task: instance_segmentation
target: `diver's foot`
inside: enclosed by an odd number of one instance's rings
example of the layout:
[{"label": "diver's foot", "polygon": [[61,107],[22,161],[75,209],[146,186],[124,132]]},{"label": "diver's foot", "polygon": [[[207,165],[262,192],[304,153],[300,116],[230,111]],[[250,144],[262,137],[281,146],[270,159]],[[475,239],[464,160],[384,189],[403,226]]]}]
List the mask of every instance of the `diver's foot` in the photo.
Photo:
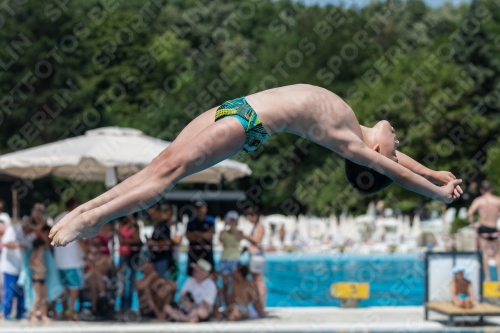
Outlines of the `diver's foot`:
[{"label": "diver's foot", "polygon": [[101,225],[97,225],[97,218],[92,219],[90,215],[85,213],[79,215],[72,221],[60,227],[56,224],[53,228],[57,228],[52,235],[52,239],[51,246],[65,246],[69,243],[77,239],[82,238],[91,238],[97,236]]}]

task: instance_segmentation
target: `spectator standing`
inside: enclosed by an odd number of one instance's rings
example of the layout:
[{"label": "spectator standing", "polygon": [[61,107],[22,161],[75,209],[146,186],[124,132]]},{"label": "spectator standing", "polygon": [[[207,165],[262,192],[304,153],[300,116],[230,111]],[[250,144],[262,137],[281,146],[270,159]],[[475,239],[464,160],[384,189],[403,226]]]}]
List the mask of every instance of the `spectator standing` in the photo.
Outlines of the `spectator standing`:
[{"label": "spectator standing", "polygon": [[284,247],[284,242],[286,233],[285,226],[283,223],[280,227],[279,232],[279,236],[280,242],[282,247]]},{"label": "spectator standing", "polygon": [[192,275],[192,264],[196,263],[198,260],[203,259],[207,261],[212,267],[214,266],[213,251],[213,237],[215,233],[215,220],[207,215],[208,208],[205,202],[199,200],[194,203],[195,209],[195,214],[189,221],[187,225],[186,237],[189,241],[188,260],[187,274]]},{"label": "spectator standing", "polygon": [[210,319],[217,294],[217,290],[215,282],[211,278],[212,265],[204,259],[200,259],[195,263],[190,264],[193,268],[191,277],[187,279],[181,290],[180,297],[177,308],[167,304],[164,309],[169,319],[184,322],[190,322],[207,321]]},{"label": "spectator standing", "polygon": [[170,235],[172,255],[172,259],[169,263],[169,279],[173,281],[177,281],[179,269],[179,246],[181,245],[183,237],[185,233],[185,228],[181,221],[177,221],[173,215],[173,211],[172,206],[168,206],[170,207],[164,211],[163,215],[163,219],[169,221],[170,229]]},{"label": "spectator standing", "polygon": [[10,226],[12,222],[11,219],[11,218],[8,213],[5,212],[5,201],[2,199],[0,199],[0,221],[4,221],[3,222],[6,226]]},{"label": "spectator standing", "polygon": [[[120,259],[118,276],[119,286],[119,294],[121,298],[121,310],[123,311],[131,308],[132,296],[135,290],[135,284],[140,250],[142,246],[139,227],[137,220],[138,212],[128,215],[123,218],[118,231],[118,236],[120,244],[119,249]],[[127,272],[130,271],[130,278],[127,280]],[[129,291],[126,290],[127,282],[128,281]]]},{"label": "spectator standing", "polygon": [[42,203],[35,203],[31,210],[29,220],[36,234],[37,233],[41,238],[44,235],[40,232],[43,227],[46,223],[46,208],[44,204]]},{"label": "spectator standing", "polygon": [[[60,276],[61,282],[65,288],[65,292],[61,295],[61,301],[63,308],[64,317],[69,320],[79,320],[75,311],[75,303],[79,296],[80,291],[84,284],[83,277],[84,257],[83,244],[83,240],[79,239],[66,245],[65,247],[55,247],[53,248],[56,265]],[[58,223],[61,219],[78,206],[77,200],[73,198],[69,198],[65,203],[65,210],[54,218],[54,225]],[[69,305],[68,302],[68,295],[69,297]]]},{"label": "spectator standing", "polygon": [[[475,225],[478,236],[483,258],[483,266],[485,278],[485,281],[491,281],[491,276],[488,263],[489,257],[494,257],[496,261],[498,279],[500,280],[500,263],[499,240],[499,232],[497,226],[497,219],[500,212],[500,197],[495,196],[492,192],[493,188],[489,182],[483,180],[480,191],[481,195],[474,199],[468,210],[468,215],[469,223]],[[475,224],[474,217],[476,210],[479,214],[479,222]]]},{"label": "spectator standing", "polygon": [[17,283],[22,267],[22,251],[26,251],[36,237],[30,224],[30,220],[26,218],[21,223],[7,227],[2,239],[2,248],[0,270],[3,274],[4,282],[2,300],[4,316],[7,320],[11,314],[13,298],[17,298],[17,309],[16,318],[21,319],[25,312],[24,301],[24,293],[22,287],[18,286]]},{"label": "spectator standing", "polygon": [[149,208],[148,213],[155,224],[152,236],[146,241],[150,250],[151,258],[157,273],[163,278],[168,279],[169,264],[173,262],[170,234],[170,225],[169,221],[164,219],[164,212],[170,207],[167,205],[158,203]]},{"label": "spectator standing", "polygon": [[50,249],[50,242],[48,235],[50,231],[50,227],[48,225],[44,225],[40,231],[44,233],[44,237],[38,237],[32,242],[33,249],[31,252],[29,260],[29,265],[31,272],[31,279],[34,292],[33,308],[32,308],[30,321],[35,324],[39,319],[46,323],[53,321],[47,317],[47,284],[46,278],[47,264],[44,258],[43,252]]},{"label": "spectator standing", "polygon": [[227,306],[228,302],[228,293],[230,280],[238,265],[241,253],[240,250],[240,242],[243,238],[242,232],[237,230],[239,214],[233,210],[226,213],[225,217],[226,229],[220,233],[219,239],[223,247],[223,249],[219,266],[219,273],[222,274],[224,300]]},{"label": "spectator standing", "polygon": [[107,224],[102,226],[97,236],[90,239],[84,240],[85,248],[85,265],[84,280],[90,290],[91,304],[91,310],[93,315],[100,316],[105,316],[108,309],[112,301],[106,296],[107,287],[109,280],[109,274],[113,266],[111,253],[109,244],[111,239],[112,233],[111,224]]},{"label": "spectator standing", "polygon": [[249,221],[255,225],[250,235],[244,235],[244,238],[250,242],[249,252],[250,256],[249,263],[249,269],[258,294],[260,305],[263,312],[265,308],[266,294],[267,290],[264,282],[263,273],[265,264],[264,251],[262,246],[262,242],[265,232],[264,226],[260,221],[260,213],[257,206],[252,206],[246,212],[246,216]]}]

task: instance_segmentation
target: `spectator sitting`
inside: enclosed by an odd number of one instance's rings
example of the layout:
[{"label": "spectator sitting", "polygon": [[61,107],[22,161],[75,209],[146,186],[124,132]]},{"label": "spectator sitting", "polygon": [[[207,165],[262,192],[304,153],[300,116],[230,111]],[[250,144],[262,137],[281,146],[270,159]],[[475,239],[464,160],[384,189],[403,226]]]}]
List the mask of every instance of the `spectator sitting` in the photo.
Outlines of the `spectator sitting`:
[{"label": "spectator sitting", "polygon": [[474,297],[474,291],[471,282],[465,278],[466,272],[466,268],[459,266],[457,266],[453,269],[454,277],[451,282],[451,293],[454,305],[462,308],[469,309],[473,307]]},{"label": "spectator sitting", "polygon": [[170,305],[166,305],[164,310],[170,319],[182,322],[190,322],[207,321],[210,319],[217,294],[217,288],[215,283],[210,277],[212,266],[209,262],[203,259],[199,259],[196,263],[191,263],[192,271],[192,277],[188,278],[181,291],[180,298],[176,308]]},{"label": "spectator sitting", "polygon": [[260,304],[256,287],[252,282],[247,279],[249,271],[248,267],[244,265],[239,265],[233,274],[232,291],[228,298],[228,305],[225,314],[228,321],[234,321],[249,318],[249,306],[251,302],[260,317],[265,317],[265,313]]},{"label": "spectator sitting", "polygon": [[[52,320],[47,317],[47,290],[45,277],[46,275],[46,266],[43,254],[43,250],[49,250],[50,243],[45,238],[37,238],[32,242],[33,248],[30,257],[29,264],[32,274],[32,283],[35,295],[30,320],[32,323],[37,322],[39,318],[44,322],[51,322]],[[46,224],[41,231],[47,234],[50,232],[50,227]]]},{"label": "spectator sitting", "polygon": [[224,298],[226,305],[228,304],[228,294],[230,278],[235,271],[239,261],[241,253],[240,246],[240,242],[243,238],[243,233],[237,229],[239,214],[235,211],[228,211],[225,217],[225,220],[227,228],[220,233],[219,239],[223,247],[221,258],[219,265],[219,271],[222,275]]},{"label": "spectator sitting", "polygon": [[171,281],[159,276],[159,275],[155,269],[154,264],[150,261],[143,262],[142,271],[144,277],[136,282],[136,286],[138,293],[140,316],[147,317],[151,317],[159,319],[165,319],[166,315],[162,309],[173,301],[177,287],[175,282]]},{"label": "spectator sitting", "polygon": [[24,302],[24,293],[23,288],[17,285],[18,279],[21,272],[23,256],[21,251],[25,251],[35,238],[33,230],[27,218],[20,223],[7,227],[2,239],[2,249],[0,270],[3,274],[4,281],[2,299],[4,318],[6,319],[10,316],[14,297],[17,297],[17,311],[16,318],[21,319],[25,311]]},{"label": "spectator sitting", "polygon": [[[63,314],[66,319],[76,321],[78,317],[74,310],[76,301],[78,298],[80,290],[83,286],[83,268],[84,264],[83,257],[83,240],[79,239],[66,245],[65,247],[54,247],[54,257],[61,281],[66,290],[61,297],[61,301],[63,309]],[[61,219],[78,206],[78,202],[74,198],[70,198],[65,203],[65,211],[56,216],[54,220],[54,225],[58,223]],[[68,303],[68,293],[69,295],[69,306]]]}]

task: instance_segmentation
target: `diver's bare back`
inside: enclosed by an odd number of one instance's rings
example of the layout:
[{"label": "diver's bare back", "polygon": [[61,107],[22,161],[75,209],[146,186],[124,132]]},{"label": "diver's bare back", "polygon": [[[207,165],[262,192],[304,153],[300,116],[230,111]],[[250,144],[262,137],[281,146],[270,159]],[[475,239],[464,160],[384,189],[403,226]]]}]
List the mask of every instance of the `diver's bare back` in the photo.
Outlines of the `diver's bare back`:
[{"label": "diver's bare back", "polygon": [[271,89],[247,96],[245,98],[258,115],[264,127],[269,135],[279,132],[285,132],[302,136],[318,144],[337,152],[340,146],[351,140],[362,140],[361,128],[353,111],[341,98],[326,89],[305,84],[294,85]]},{"label": "diver's bare back", "polygon": [[479,221],[481,225],[487,226],[493,228],[497,228],[497,222],[498,216],[500,212],[500,198],[496,196],[490,194],[488,195],[484,195],[476,199],[478,201],[478,205]]}]

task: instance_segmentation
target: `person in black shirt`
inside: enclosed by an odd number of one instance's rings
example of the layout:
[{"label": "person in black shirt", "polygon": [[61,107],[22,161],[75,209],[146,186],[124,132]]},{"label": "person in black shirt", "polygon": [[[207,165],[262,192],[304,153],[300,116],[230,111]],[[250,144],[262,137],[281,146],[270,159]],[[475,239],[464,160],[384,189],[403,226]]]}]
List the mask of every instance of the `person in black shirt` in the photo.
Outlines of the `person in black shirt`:
[{"label": "person in black shirt", "polygon": [[168,220],[164,220],[162,212],[170,208],[168,205],[155,204],[147,210],[155,225],[152,237],[146,241],[150,250],[151,260],[153,262],[155,269],[160,277],[168,279],[168,270],[173,260],[172,253],[170,231],[170,225]]},{"label": "person in black shirt", "polygon": [[196,263],[199,259],[203,259],[209,262],[214,268],[213,251],[213,247],[212,240],[215,233],[215,222],[214,218],[207,216],[207,204],[202,201],[197,201],[194,203],[195,209],[195,216],[192,217],[187,224],[186,237],[190,241],[188,255],[187,274],[191,276],[192,270],[191,263]]}]

